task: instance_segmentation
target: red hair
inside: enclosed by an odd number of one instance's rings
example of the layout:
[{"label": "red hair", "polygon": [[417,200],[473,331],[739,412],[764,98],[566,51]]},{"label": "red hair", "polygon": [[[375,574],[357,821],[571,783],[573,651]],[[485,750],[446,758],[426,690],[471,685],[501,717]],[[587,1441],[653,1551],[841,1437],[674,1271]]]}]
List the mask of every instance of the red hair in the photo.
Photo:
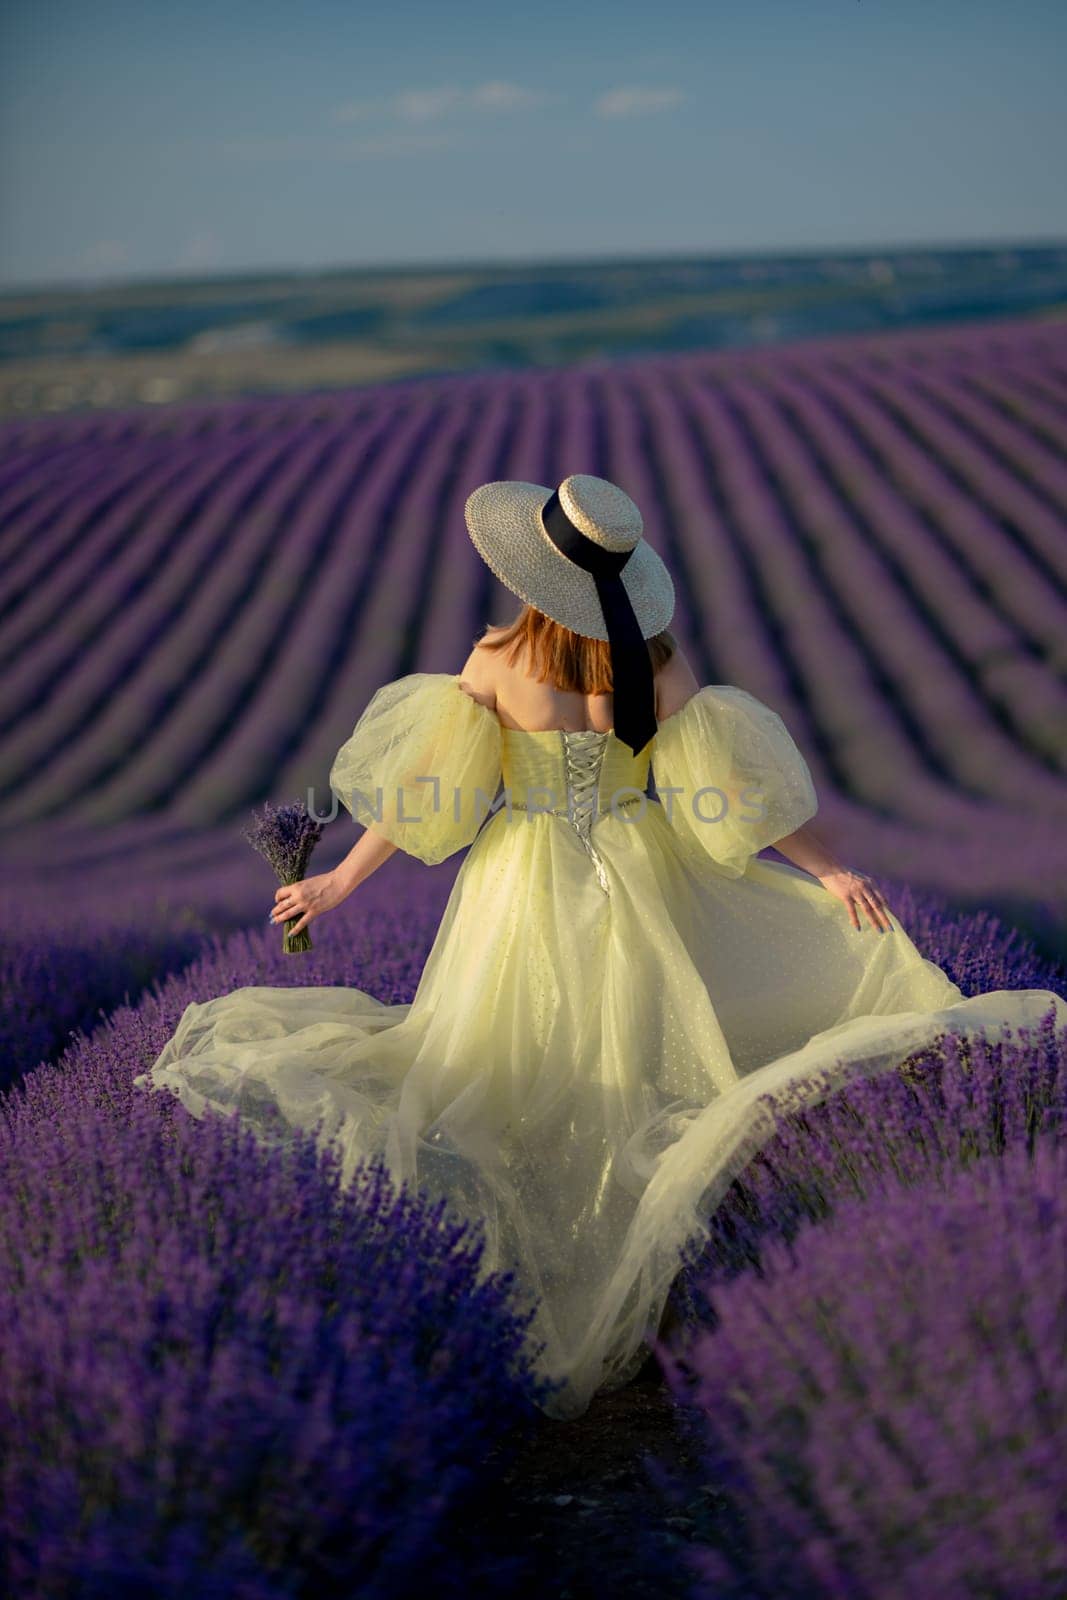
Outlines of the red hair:
[{"label": "red hair", "polygon": [[[521,656],[530,664],[536,681],[548,681],[558,689],[594,694],[611,692],[613,686],[609,641],[585,637],[552,619],[526,602],[513,621],[493,637],[477,640],[482,648],[503,651],[509,664],[514,664]],[[655,674],[671,658],[677,648],[677,641],[669,630],[665,629],[645,640]]]}]

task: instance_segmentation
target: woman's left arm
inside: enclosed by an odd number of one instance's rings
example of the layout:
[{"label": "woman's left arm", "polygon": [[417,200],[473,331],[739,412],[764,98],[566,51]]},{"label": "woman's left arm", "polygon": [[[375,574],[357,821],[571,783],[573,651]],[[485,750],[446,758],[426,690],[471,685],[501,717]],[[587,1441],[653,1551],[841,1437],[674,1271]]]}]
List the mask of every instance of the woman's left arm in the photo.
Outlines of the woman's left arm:
[{"label": "woman's left arm", "polygon": [[275,895],[276,903],[268,919],[274,923],[286,922],[299,915],[299,920],[287,930],[290,936],[302,930],[312,920],[338,905],[398,850],[397,845],[368,827],[343,860],[332,870],[300,880],[293,884],[280,886]]},{"label": "woman's left arm", "polygon": [[819,879],[826,874],[844,870],[841,864],[829,849],[820,842],[812,830],[810,824],[805,824],[793,832],[775,841],[773,847],[802,869]]},{"label": "woman's left arm", "polygon": [[802,869],[818,879],[825,889],[846,905],[852,927],[862,932],[858,911],[863,908],[873,926],[880,931],[891,931],[892,925],[888,906],[881,892],[867,875],[843,866],[828,848],[817,839],[808,823],[773,843],[773,847]]}]

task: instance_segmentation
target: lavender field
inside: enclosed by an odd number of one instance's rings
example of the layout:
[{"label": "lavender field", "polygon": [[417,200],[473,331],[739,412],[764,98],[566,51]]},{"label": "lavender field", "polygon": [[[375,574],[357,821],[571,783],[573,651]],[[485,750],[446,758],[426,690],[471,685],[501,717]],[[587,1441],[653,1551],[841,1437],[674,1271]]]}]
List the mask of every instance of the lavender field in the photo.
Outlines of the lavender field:
[{"label": "lavender field", "polygon": [[329,760],[378,683],[411,670],[454,670],[483,621],[510,615],[515,606],[468,545],[462,503],[475,484],[502,475],[553,483],[570,470],[602,472],[627,487],[678,581],[677,629],[703,680],[739,682],[780,710],[808,755],[829,821],[872,868],[918,874],[975,894],[1067,894],[1062,828],[1067,747],[1066,322],[1047,321],[808,343],[773,351],[694,355],[502,376],[478,374],[347,393],[27,421],[4,429],[0,491],[1,657],[5,692],[0,744],[0,826],[22,854],[57,825],[114,824],[149,813],[176,827],[230,824],[254,801],[324,788]]},{"label": "lavender field", "polygon": [[[330,761],[379,683],[412,671],[457,671],[482,625],[516,609],[469,545],[462,505],[475,485],[502,476],[552,484],[579,470],[615,478],[636,500],[677,584],[676,630],[702,682],[739,684],[781,713],[809,762],[821,803],[816,829],[846,862],[875,874],[912,938],[969,994],[994,987],[1067,987],[1067,322],[1034,319],[516,372],[419,379],[371,389],[21,420],[0,430],[0,1050],[0,1261],[10,1283],[0,1331],[0,1428],[21,1441],[1,1467],[0,1579],[13,1592],[190,1594],[406,1593],[420,1562],[457,1594],[473,1569],[448,1528],[492,1499],[500,1461],[529,1427],[506,1287],[476,1285],[470,1261],[434,1221],[375,1191],[350,1202],[351,1238],[337,1241],[330,1174],[300,1148],[285,1159],[131,1092],[186,1004],[243,983],[355,983],[386,1000],[410,1000],[459,861],[430,871],[399,855],[314,933],[311,955],[287,959],[265,921],[275,882],[241,836],[253,805],[304,799],[327,811]],[[678,1295],[705,1387],[695,1411],[706,1479],[726,1486],[713,1516],[692,1513],[701,1490],[659,1479],[690,1531],[625,1545],[631,1594],[892,1596],[908,1527],[910,1590],[1051,1600],[1067,1577],[1055,1461],[1067,1394],[1053,1371],[1063,1286],[1041,1264],[1062,1257],[1066,1036],[1011,1051],[922,1057],[912,1077],[870,1087],[761,1156]],[[879,1398],[863,1462],[893,1489],[873,1516],[854,1452],[856,1380]],[[544,1592],[534,1566],[486,1545],[481,1592]],[[944,1423],[923,1469],[893,1445],[922,1415]],[[311,871],[340,860],[356,835],[344,812],[326,826]],[[814,1303],[850,1280],[833,1305],[851,1340],[824,1349]],[[403,1289],[390,1301],[365,1281],[389,1237]],[[875,1330],[922,1352],[924,1389],[887,1358]],[[875,1173],[869,1129],[925,1154]],[[374,1418],[399,1417],[395,1458],[374,1456]],[[726,1404],[731,1383],[758,1390],[773,1370],[764,1411]],[[788,1371],[772,1329],[792,1324],[803,1360]],[[301,1463],[301,1497],[288,1503],[277,1451]],[[924,1271],[909,1281],[905,1243],[924,1229]],[[981,1440],[994,1441],[981,1482],[966,1477]],[[226,1241],[246,1246],[243,1281],[227,1269]],[[870,1243],[868,1277],[856,1276],[857,1239]],[[967,1284],[950,1317],[943,1285]],[[687,1385],[662,1355],[680,1407]],[[301,1259],[289,1278],[278,1237]]]}]

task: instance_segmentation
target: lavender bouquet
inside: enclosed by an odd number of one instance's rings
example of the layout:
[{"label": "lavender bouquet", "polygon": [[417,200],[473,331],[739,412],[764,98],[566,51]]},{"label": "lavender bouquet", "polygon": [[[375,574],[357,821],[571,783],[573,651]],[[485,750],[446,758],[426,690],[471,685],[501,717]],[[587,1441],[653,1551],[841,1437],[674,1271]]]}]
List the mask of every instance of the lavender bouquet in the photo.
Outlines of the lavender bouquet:
[{"label": "lavender bouquet", "polygon": [[[253,812],[253,825],[244,831],[244,837],[267,861],[274,870],[281,884],[290,885],[304,878],[312,852],[322,835],[323,825],[310,816],[303,802],[297,801],[277,808],[267,802],[260,813]],[[305,927],[295,934],[290,932],[290,923],[299,920],[299,915],[295,915],[283,925],[283,953],[290,954],[309,951],[312,947],[309,928]]]}]

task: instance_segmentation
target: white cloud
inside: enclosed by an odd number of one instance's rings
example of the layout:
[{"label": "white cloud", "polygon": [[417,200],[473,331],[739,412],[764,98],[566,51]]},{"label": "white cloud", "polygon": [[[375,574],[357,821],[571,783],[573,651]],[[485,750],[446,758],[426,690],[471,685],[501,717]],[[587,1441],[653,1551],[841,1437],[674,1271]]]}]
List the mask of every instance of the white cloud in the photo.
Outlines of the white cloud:
[{"label": "white cloud", "polygon": [[376,116],[392,116],[408,122],[432,122],[456,112],[481,111],[508,113],[532,108],[543,102],[544,94],[505,80],[490,80],[468,89],[452,84],[428,88],[407,88],[388,98],[370,98],[343,103],[329,114],[334,123],[345,124]]},{"label": "white cloud", "polygon": [[675,108],[685,100],[684,92],[677,87],[651,88],[632,86],[613,89],[599,96],[595,103],[595,110],[600,117],[623,117],[652,113]]},{"label": "white cloud", "polygon": [[544,97],[542,93],[503,81],[491,81],[481,85],[471,92],[472,104],[485,109],[504,111],[521,110],[535,107],[543,103]]}]

